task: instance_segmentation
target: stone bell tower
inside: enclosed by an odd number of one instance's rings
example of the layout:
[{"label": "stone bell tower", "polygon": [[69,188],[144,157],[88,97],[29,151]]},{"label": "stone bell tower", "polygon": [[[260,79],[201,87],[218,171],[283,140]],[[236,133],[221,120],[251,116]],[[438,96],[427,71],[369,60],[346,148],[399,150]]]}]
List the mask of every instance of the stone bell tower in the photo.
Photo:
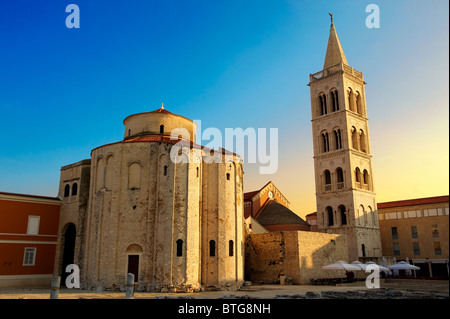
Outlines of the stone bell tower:
[{"label": "stone bell tower", "polygon": [[318,231],[330,233],[337,233],[347,235],[349,253],[348,262],[356,260],[366,261],[371,260],[377,261],[381,256],[381,246],[376,199],[373,180],[373,171],[365,92],[365,84],[363,74],[349,66],[335,29],[331,13],[331,25],[323,70],[310,75],[310,89],[316,189],[317,217]]}]

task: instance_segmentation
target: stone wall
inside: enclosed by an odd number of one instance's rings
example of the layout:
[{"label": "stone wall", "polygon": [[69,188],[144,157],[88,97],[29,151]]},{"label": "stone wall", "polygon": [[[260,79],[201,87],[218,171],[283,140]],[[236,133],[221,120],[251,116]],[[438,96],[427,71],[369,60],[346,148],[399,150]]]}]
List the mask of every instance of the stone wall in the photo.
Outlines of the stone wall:
[{"label": "stone wall", "polygon": [[309,284],[311,279],[325,277],[344,277],[346,272],[338,271],[323,270],[322,266],[333,263],[339,260],[347,261],[347,238],[343,235],[301,231],[285,231],[281,232],[272,232],[248,235],[246,242],[246,258],[245,262],[246,272],[246,279],[253,282],[272,283],[279,282],[280,274],[292,278],[292,284]]}]

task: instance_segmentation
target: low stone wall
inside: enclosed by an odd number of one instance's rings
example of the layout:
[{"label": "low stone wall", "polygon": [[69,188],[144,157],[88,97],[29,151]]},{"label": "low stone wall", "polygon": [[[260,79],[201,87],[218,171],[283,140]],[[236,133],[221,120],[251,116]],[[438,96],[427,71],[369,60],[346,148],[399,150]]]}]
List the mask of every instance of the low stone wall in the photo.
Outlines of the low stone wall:
[{"label": "low stone wall", "polygon": [[246,243],[246,279],[258,283],[279,283],[281,274],[288,277],[288,283],[297,284],[310,284],[310,279],[325,277],[345,277],[345,271],[322,270],[322,266],[333,263],[339,260],[347,261],[348,252],[347,249],[347,240],[344,235],[332,234],[304,231],[284,231],[280,232],[271,232],[260,234],[252,234],[248,236]]}]

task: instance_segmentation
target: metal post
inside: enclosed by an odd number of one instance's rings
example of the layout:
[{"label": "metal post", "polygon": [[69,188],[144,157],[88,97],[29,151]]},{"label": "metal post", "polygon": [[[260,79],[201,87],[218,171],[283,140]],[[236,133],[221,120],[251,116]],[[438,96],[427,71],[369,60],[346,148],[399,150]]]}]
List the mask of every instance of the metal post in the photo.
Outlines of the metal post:
[{"label": "metal post", "polygon": [[134,297],[134,274],[130,273],[127,274],[126,287],[126,294],[125,298],[128,299],[133,299]]},{"label": "metal post", "polygon": [[59,276],[54,276],[52,277],[51,286],[50,299],[58,299],[59,292],[60,282],[61,277]]}]

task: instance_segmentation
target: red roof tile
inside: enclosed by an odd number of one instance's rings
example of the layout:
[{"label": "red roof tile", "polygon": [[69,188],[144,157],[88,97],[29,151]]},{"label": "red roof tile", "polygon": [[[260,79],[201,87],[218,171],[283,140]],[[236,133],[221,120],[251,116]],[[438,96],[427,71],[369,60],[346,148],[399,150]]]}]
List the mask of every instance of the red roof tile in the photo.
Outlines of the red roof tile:
[{"label": "red roof tile", "polygon": [[449,202],[449,197],[450,196],[446,195],[444,196],[440,196],[424,198],[414,199],[395,201],[390,202],[378,203],[377,206],[378,209],[383,208],[399,207],[406,206],[420,205],[427,204],[438,203]]}]

